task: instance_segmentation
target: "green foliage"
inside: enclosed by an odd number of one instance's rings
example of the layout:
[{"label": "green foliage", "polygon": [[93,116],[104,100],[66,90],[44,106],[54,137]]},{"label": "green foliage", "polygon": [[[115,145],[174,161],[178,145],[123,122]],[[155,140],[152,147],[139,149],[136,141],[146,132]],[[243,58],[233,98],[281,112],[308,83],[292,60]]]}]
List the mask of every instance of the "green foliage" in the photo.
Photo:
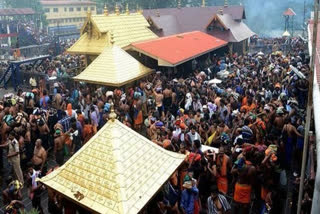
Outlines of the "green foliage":
[{"label": "green foliage", "polygon": [[33,208],[29,211],[25,211],[21,213],[23,214],[39,214],[40,213],[37,209]]},{"label": "green foliage", "polygon": [[35,11],[37,15],[33,17],[34,21],[39,24],[40,19],[45,27],[47,24],[46,16],[45,16],[42,5],[40,4],[40,0],[4,0],[6,6],[10,8],[31,8]]}]

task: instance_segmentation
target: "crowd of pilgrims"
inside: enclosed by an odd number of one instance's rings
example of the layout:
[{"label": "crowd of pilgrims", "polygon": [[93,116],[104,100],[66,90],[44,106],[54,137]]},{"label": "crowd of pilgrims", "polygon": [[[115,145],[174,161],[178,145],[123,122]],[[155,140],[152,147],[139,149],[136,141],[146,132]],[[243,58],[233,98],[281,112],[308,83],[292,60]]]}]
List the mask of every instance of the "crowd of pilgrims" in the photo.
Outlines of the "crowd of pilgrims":
[{"label": "crowd of pilgrims", "polygon": [[[17,94],[6,94],[0,104],[2,171],[8,185],[2,191],[3,202],[7,213],[12,213],[23,208],[22,188],[27,188],[33,206],[42,214],[41,199],[42,191],[48,191],[48,210],[51,214],[85,212],[81,208],[69,203],[58,193],[51,189],[47,189],[36,179],[53,171],[79,150],[108,121],[110,112],[113,108],[120,121],[151,140],[156,144],[168,150],[187,155],[182,165],[151,201],[144,211],[146,213],[183,213],[189,214],[206,213],[210,214],[227,213],[282,213],[289,178],[293,178],[291,204],[293,211],[297,202],[297,186],[299,179],[303,146],[306,101],[308,92],[309,60],[299,44],[286,55],[279,50],[270,54],[257,53],[242,56],[232,55],[220,56],[212,55],[203,62],[193,60],[193,72],[157,72],[124,89],[112,89],[79,83],[72,86],[57,82],[50,88],[34,79],[30,80],[32,89],[24,91],[20,89]],[[303,200],[303,213],[309,213],[313,188],[313,179],[306,179]],[[48,160],[51,156],[57,165],[53,168],[48,167]],[[293,70],[291,66],[296,67],[299,71]]]}]

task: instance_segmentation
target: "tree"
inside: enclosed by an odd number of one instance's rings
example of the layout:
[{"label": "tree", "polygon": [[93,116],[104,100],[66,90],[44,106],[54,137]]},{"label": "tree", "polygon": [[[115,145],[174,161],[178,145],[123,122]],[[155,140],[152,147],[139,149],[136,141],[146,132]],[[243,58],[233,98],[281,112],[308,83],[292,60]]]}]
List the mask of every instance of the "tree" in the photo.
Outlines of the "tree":
[{"label": "tree", "polygon": [[5,0],[5,5],[10,8],[32,8],[36,13],[36,14],[33,18],[35,22],[38,26],[38,28],[41,20],[44,25],[47,25],[47,22],[42,5],[40,2],[40,0]]}]

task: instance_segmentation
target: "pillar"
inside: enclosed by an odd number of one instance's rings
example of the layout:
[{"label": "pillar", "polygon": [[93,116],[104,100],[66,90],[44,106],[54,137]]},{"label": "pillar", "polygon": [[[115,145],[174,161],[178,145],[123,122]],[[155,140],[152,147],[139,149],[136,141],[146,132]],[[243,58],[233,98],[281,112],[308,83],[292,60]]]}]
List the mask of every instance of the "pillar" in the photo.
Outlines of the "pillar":
[{"label": "pillar", "polygon": [[232,56],[233,52],[233,45],[234,44],[230,43],[228,45],[229,50],[229,54],[231,54]]},{"label": "pillar", "polygon": [[[8,44],[10,48],[11,46],[11,38],[9,35],[8,40]],[[7,34],[10,34],[10,27],[8,23],[7,26]]]}]

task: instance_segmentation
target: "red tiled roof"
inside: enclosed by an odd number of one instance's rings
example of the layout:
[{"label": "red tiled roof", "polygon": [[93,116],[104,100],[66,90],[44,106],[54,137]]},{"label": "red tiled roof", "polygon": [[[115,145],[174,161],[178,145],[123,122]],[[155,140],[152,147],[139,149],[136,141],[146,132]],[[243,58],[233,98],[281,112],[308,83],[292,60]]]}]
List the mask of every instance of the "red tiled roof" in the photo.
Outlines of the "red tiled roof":
[{"label": "red tiled roof", "polygon": [[31,15],[35,14],[35,11],[33,9],[29,8],[8,8],[4,9],[0,9],[0,16],[7,16],[24,15]]},{"label": "red tiled roof", "polygon": [[197,57],[219,48],[227,45],[227,42],[199,31],[191,32],[169,36],[147,41],[134,43],[129,47],[134,50],[135,50],[155,59],[158,60],[159,65],[174,66],[178,65]]},{"label": "red tiled roof", "polygon": [[289,8],[282,14],[285,16],[294,16],[297,14],[292,10],[294,9]]},{"label": "red tiled roof", "polygon": [[[315,73],[316,71],[317,82],[320,86],[320,29],[319,25],[320,27],[320,21],[318,24],[318,29],[317,42],[316,49],[317,49],[316,53],[315,64],[316,69]],[[308,26],[309,28],[310,38],[309,42],[312,42],[313,32],[313,20],[309,21],[309,26]]]},{"label": "red tiled roof", "polygon": [[48,6],[55,5],[90,5],[88,4],[92,5],[94,5],[97,3],[90,1],[66,1],[68,0],[60,1],[47,0],[43,0],[41,1],[40,1],[42,5]]}]

